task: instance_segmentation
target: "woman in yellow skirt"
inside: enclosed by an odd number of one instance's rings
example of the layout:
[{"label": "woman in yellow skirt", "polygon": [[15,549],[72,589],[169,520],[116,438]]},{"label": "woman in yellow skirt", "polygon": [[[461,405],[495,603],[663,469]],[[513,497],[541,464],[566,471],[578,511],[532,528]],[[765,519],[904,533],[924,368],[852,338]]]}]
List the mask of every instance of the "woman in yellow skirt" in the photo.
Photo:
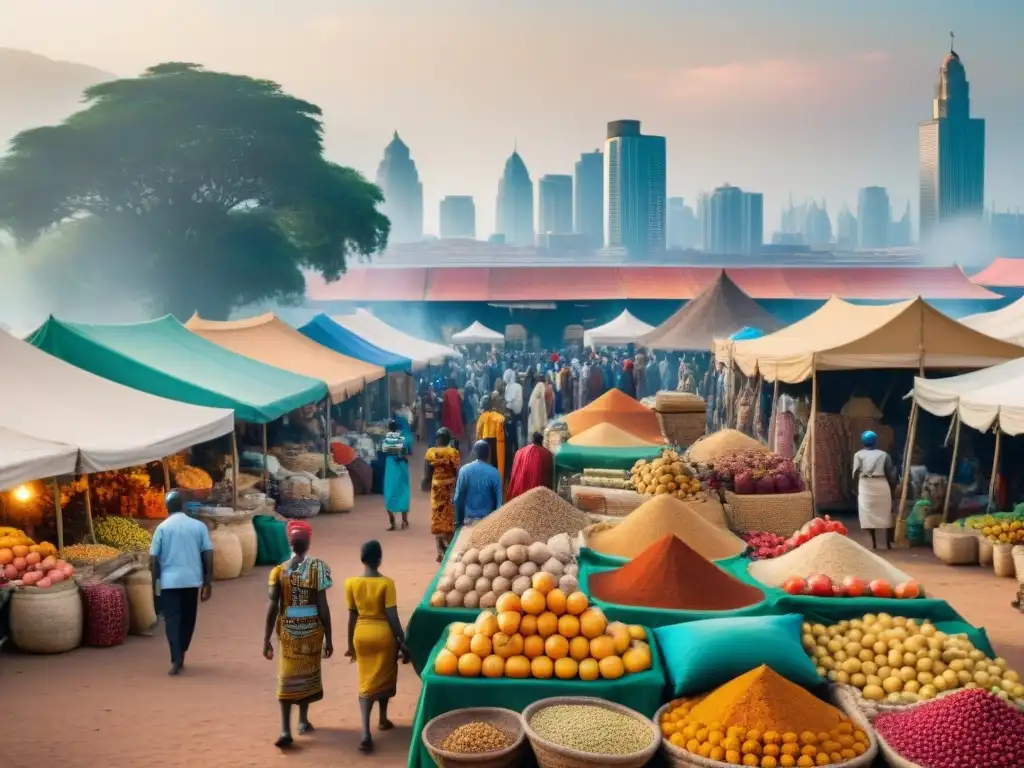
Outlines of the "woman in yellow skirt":
[{"label": "woman in yellow skirt", "polygon": [[372,752],[373,744],[370,732],[370,717],[374,701],[379,705],[378,730],[385,731],[394,727],[387,717],[388,701],[396,694],[399,657],[406,664],[410,659],[397,610],[397,597],[394,581],[378,572],[383,557],[381,546],[378,541],[369,541],[362,546],[360,558],[365,568],[363,575],[346,579],[345,588],[349,614],[347,655],[357,663],[362,734],[359,751]]},{"label": "woman in yellow skirt", "polygon": [[311,543],[312,527],[304,521],[292,520],[286,525],[293,556],[289,561],[274,568],[269,577],[269,602],[266,620],[263,654],[270,661],[274,655],[271,637],[276,627],[278,639],[278,699],[280,704],[282,730],[275,746],[287,749],[293,742],[291,731],[291,709],[294,704],[299,706],[298,729],[300,736],[315,730],[307,717],[309,705],[323,698],[321,659],[330,657],[333,653],[331,618],[325,591],[332,586],[330,569],[324,562],[307,554]]}]

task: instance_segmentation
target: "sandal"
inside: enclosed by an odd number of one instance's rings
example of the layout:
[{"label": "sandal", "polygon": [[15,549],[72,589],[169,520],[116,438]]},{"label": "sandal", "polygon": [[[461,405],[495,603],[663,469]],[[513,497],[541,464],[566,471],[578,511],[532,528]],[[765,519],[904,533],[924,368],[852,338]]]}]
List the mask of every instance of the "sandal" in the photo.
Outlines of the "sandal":
[{"label": "sandal", "polygon": [[291,735],[280,735],[273,746],[277,747],[279,749],[285,749],[292,746],[294,740]]},{"label": "sandal", "polygon": [[364,737],[360,742],[358,746],[358,750],[363,753],[371,753],[374,747],[371,737]]}]

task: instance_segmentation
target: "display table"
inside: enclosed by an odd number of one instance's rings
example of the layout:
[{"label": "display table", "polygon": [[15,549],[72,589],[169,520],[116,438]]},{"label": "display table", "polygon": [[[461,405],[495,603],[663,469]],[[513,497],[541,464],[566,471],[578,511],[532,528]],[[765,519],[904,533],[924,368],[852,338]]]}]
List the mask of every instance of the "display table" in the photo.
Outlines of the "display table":
[{"label": "display table", "polygon": [[642,459],[650,461],[660,456],[666,445],[659,445],[624,447],[603,447],[575,445],[571,443],[563,443],[554,454],[555,469],[559,472],[581,472],[585,469],[615,469],[630,470],[637,461]]},{"label": "display table", "polygon": [[413,725],[408,764],[409,768],[431,768],[435,765],[422,743],[420,735],[427,722],[445,712],[468,707],[493,706],[521,712],[533,702],[555,696],[590,696],[616,702],[651,717],[666,700],[666,679],[659,653],[652,644],[652,668],[645,672],[626,676],[617,680],[561,680],[464,678],[439,676],[432,673],[434,660],[447,638],[447,629],[442,629],[442,635],[429,655],[422,675],[422,688]]}]

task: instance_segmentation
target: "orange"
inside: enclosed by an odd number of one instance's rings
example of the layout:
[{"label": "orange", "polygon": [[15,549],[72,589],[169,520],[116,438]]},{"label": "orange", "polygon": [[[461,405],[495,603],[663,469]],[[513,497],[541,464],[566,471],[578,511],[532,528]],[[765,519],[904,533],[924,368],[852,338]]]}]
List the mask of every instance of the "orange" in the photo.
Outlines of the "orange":
[{"label": "orange", "polygon": [[496,603],[495,608],[498,613],[503,613],[509,611],[521,612],[522,608],[519,596],[512,592],[506,592],[499,597]]},{"label": "orange", "polygon": [[499,632],[493,636],[492,640],[493,648],[493,652],[500,657],[507,659],[513,656],[521,655],[523,652],[524,642],[523,637],[517,634],[509,635]]},{"label": "orange", "polygon": [[580,629],[580,624],[578,618],[570,614],[564,614],[558,618],[558,633],[564,637],[571,639],[576,637],[579,633]]},{"label": "orange", "polygon": [[615,655],[615,650],[614,639],[610,636],[604,635],[595,638],[590,641],[590,655],[599,661],[611,656]]},{"label": "orange", "polygon": [[629,625],[628,630],[631,639],[642,641],[646,641],[647,637],[646,631],[642,626],[636,625]]},{"label": "orange", "polygon": [[517,632],[520,624],[521,616],[518,612],[510,611],[498,613],[497,619],[499,628],[501,632],[507,635],[513,634]]},{"label": "orange", "polygon": [[543,638],[538,635],[532,635],[524,638],[524,648],[523,655],[531,659],[535,658],[544,654],[545,642]]},{"label": "orange", "polygon": [[571,658],[564,657],[557,660],[554,665],[555,676],[560,679],[567,680],[576,678],[579,666],[577,662]]},{"label": "orange", "polygon": [[526,590],[520,598],[523,612],[529,614],[538,615],[544,612],[546,608],[546,599],[544,594],[535,589],[531,588]]},{"label": "orange", "polygon": [[568,613],[575,615],[580,615],[588,608],[589,602],[586,596],[581,592],[577,591],[569,594],[566,600],[566,609]]},{"label": "orange", "polygon": [[477,632],[477,628],[475,623],[469,623],[471,624],[466,624],[463,630],[463,634],[468,637],[473,637]]},{"label": "orange", "polygon": [[552,635],[545,640],[545,652],[548,657],[555,660],[563,658],[567,656],[569,652],[569,641],[565,638],[559,635]]},{"label": "orange", "polygon": [[558,619],[552,612],[546,612],[537,617],[537,631],[539,635],[545,638],[558,632]]},{"label": "orange", "polygon": [[561,616],[566,610],[566,603],[567,599],[564,593],[559,589],[556,588],[549,591],[546,596],[546,602],[548,611],[552,612],[557,616]]},{"label": "orange", "polygon": [[595,638],[603,634],[607,626],[607,621],[603,613],[598,608],[588,608],[580,617],[581,634],[591,639]]},{"label": "orange", "polygon": [[438,654],[435,660],[434,670],[436,674],[444,676],[452,676],[456,674],[458,667],[458,658],[452,653],[446,649],[442,649]]},{"label": "orange", "polygon": [[483,659],[482,666],[482,675],[487,678],[501,678],[504,674],[505,664],[505,660],[498,656],[492,654]]},{"label": "orange", "polygon": [[620,622],[612,622],[606,626],[606,633],[612,636],[615,642],[615,650],[616,654],[621,655],[629,648],[631,640],[627,626]]},{"label": "orange", "polygon": [[532,576],[532,588],[545,596],[557,587],[557,581],[553,574],[543,571],[539,571]]},{"label": "orange", "polygon": [[652,664],[651,652],[648,646],[638,646],[630,647],[623,655],[622,658],[625,669],[630,673],[635,673],[644,671],[651,668]]},{"label": "orange", "polygon": [[464,634],[465,629],[467,624],[463,622],[453,622],[449,627],[449,635],[460,634]]},{"label": "orange", "polygon": [[539,656],[531,660],[531,673],[532,677],[540,679],[547,679],[551,678],[554,672],[554,662],[549,658],[545,656]]},{"label": "orange", "polygon": [[537,617],[532,615],[522,615],[519,628],[519,633],[526,637],[537,633]]},{"label": "orange", "polygon": [[581,662],[589,656],[590,648],[590,643],[586,638],[579,636],[571,638],[569,645],[569,655],[578,662]]},{"label": "orange", "polygon": [[625,669],[621,658],[617,656],[609,656],[599,660],[599,670],[602,678],[609,679],[617,679],[623,676]]},{"label": "orange", "polygon": [[493,613],[487,613],[480,616],[477,621],[477,633],[490,637],[498,633],[500,629],[497,618]]},{"label": "orange", "polygon": [[480,675],[482,667],[482,661],[480,657],[472,653],[468,653],[458,658],[458,672],[460,676],[467,677],[476,677]]},{"label": "orange", "polygon": [[484,658],[492,654],[492,639],[481,634],[477,634],[470,639],[469,650],[478,656]]},{"label": "orange", "polygon": [[505,676],[509,678],[521,679],[529,676],[531,669],[531,661],[524,656],[514,656],[506,660],[505,665]]},{"label": "orange", "polygon": [[599,676],[599,662],[591,657],[580,661],[578,672],[580,679],[586,681],[591,681],[596,680]]},{"label": "orange", "polygon": [[458,658],[465,654],[470,652],[471,648],[471,643],[470,638],[464,635],[450,635],[446,643],[446,648]]}]

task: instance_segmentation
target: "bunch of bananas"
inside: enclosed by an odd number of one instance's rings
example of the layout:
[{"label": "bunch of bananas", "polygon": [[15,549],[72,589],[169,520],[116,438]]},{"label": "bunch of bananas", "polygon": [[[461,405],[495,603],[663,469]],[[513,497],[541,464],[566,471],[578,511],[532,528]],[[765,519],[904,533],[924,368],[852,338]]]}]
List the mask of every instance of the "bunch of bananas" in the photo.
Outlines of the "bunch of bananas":
[{"label": "bunch of bananas", "polygon": [[124,517],[112,517],[108,516],[96,520],[94,524],[94,532],[98,542],[125,551],[149,550],[153,537],[133,519]]},{"label": "bunch of bananas", "polygon": [[119,556],[123,553],[116,548],[100,544],[95,545],[87,544],[77,544],[65,547],[60,552],[60,558],[77,565],[94,565]]},{"label": "bunch of bananas", "polygon": [[188,490],[207,490],[213,488],[213,482],[211,476],[203,470],[197,467],[186,465],[175,472],[175,483],[180,488]]}]

